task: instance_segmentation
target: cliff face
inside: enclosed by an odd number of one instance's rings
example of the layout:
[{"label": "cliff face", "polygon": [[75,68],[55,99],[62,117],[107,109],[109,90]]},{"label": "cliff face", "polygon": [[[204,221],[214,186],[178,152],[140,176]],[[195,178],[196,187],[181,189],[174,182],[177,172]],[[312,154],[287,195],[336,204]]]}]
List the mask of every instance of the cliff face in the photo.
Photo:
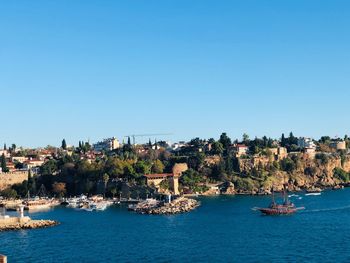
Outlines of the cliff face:
[{"label": "cliff face", "polygon": [[272,187],[279,191],[283,189],[283,184],[288,182],[288,189],[291,191],[298,191],[302,189],[309,189],[318,188],[333,187],[342,183],[350,183],[341,180],[334,175],[334,169],[339,168],[348,173],[350,172],[350,156],[346,156],[342,161],[341,157],[336,155],[331,155],[327,156],[326,160],[322,159],[312,158],[304,154],[297,154],[292,158],[294,161],[294,167],[287,172],[277,166],[276,168],[276,163],[268,157],[254,157],[247,159],[239,160],[239,166],[242,174],[251,174],[254,169],[265,174],[266,178],[259,180],[254,180],[255,182],[252,192],[269,192]]},{"label": "cliff face", "polygon": [[12,172],[10,173],[0,173],[0,191],[1,191],[15,184],[19,184],[28,179],[28,173],[26,172]]}]

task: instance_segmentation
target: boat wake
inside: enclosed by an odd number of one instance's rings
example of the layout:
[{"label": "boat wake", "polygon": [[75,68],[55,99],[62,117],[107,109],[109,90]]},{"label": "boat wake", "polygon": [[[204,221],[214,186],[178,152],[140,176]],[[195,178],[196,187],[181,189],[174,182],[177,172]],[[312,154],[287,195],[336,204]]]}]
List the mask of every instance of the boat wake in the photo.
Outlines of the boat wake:
[{"label": "boat wake", "polygon": [[296,194],[292,194],[287,196],[290,198],[294,197],[298,197],[300,196]]},{"label": "boat wake", "polygon": [[309,194],[305,194],[305,196],[319,196],[322,194],[320,193],[307,193]]},{"label": "boat wake", "polygon": [[341,207],[333,208],[329,208],[321,209],[305,210],[300,213],[310,213],[325,212],[333,211],[344,210],[350,209],[350,205]]}]

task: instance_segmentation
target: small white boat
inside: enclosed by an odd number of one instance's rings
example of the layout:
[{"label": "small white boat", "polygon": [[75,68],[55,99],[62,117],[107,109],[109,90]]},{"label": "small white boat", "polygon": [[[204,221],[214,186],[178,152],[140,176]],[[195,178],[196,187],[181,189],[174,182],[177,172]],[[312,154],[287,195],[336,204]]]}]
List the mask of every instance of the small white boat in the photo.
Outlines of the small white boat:
[{"label": "small white boat", "polygon": [[322,194],[319,192],[315,192],[317,193],[308,193],[304,195],[306,196],[318,196]]}]

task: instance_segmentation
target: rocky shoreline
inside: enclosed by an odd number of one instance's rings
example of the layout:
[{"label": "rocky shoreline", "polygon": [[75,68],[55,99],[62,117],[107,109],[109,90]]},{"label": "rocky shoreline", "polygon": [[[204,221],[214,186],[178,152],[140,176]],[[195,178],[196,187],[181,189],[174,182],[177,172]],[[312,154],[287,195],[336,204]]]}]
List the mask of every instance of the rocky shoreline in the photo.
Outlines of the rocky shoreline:
[{"label": "rocky shoreline", "polygon": [[23,223],[18,222],[14,223],[9,223],[1,224],[0,222],[0,232],[5,231],[18,230],[31,229],[44,228],[58,225],[60,223],[59,222],[52,220],[30,220],[30,221]]},{"label": "rocky shoreline", "polygon": [[175,200],[170,203],[155,203],[149,204],[145,203],[141,203],[135,206],[132,210],[138,213],[143,214],[164,215],[177,214],[189,212],[197,208],[200,204],[200,202],[194,199],[186,198],[182,197]]}]

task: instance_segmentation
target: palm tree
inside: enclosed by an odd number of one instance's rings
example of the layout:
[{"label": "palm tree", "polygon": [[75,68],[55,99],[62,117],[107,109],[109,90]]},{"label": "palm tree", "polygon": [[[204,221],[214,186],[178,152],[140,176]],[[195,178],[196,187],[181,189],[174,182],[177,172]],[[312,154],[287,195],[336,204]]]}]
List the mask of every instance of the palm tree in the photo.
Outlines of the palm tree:
[{"label": "palm tree", "polygon": [[117,192],[117,189],[116,188],[112,188],[111,191],[111,192],[113,196],[113,198],[114,198]]},{"label": "palm tree", "polygon": [[104,188],[104,196],[105,196],[107,185],[107,184],[109,180],[109,176],[106,172],[103,176]]}]

